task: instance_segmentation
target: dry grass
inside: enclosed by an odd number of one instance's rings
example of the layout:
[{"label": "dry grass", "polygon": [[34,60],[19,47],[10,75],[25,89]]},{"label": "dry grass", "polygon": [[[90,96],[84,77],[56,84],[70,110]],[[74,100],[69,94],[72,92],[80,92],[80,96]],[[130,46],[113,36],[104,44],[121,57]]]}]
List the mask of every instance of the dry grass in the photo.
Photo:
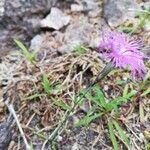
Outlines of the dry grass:
[{"label": "dry grass", "polygon": [[[40,149],[50,133],[55,129],[65,112],[64,110],[54,104],[52,97],[63,101],[71,106],[73,105],[73,101],[70,99],[84,87],[88,85],[94,79],[98,73],[105,65],[101,60],[98,53],[87,49],[87,52],[79,56],[78,56],[73,53],[67,54],[50,60],[48,55],[41,61],[39,61],[35,64],[31,64],[19,55],[11,55],[4,58],[5,60],[1,67],[4,69],[1,71],[2,76],[1,83],[3,87],[4,94],[2,99],[14,105],[15,110],[28,141],[32,143],[37,150]],[[94,122],[87,127],[78,129],[73,127],[74,121],[78,120],[83,114],[77,106],[78,113],[74,114],[67,122],[62,134],[60,134],[60,141],[58,145],[61,149],[66,148],[63,144],[71,147],[76,144],[83,149],[89,147],[97,149],[111,149],[110,142],[107,136],[107,130],[105,130],[105,120],[98,120],[98,122]],[[132,140],[131,142],[134,149],[143,149],[147,142],[145,136],[149,135],[150,129],[149,123],[150,119],[150,109],[149,97],[141,99],[140,94],[130,102],[123,105],[120,109],[121,114],[120,119],[123,126],[127,129],[129,136]],[[129,77],[129,73],[125,71],[115,70],[107,77],[107,80],[103,80],[100,85],[104,90],[105,96],[108,98],[114,98],[122,94],[124,84],[123,85],[116,84],[120,81],[133,85],[127,81]],[[43,74],[46,74],[51,84],[55,87],[53,91],[50,95],[40,95],[33,98],[29,97],[38,94],[43,94],[44,90],[42,84],[42,78]],[[25,149],[18,131],[14,126],[14,138],[11,143],[9,149]],[[2,107],[3,112],[0,116],[2,122],[7,116],[6,106]],[[82,143],[78,143],[76,142],[84,139],[82,134],[84,134],[86,139],[89,135],[91,137]],[[144,115],[140,119],[139,112],[139,106],[144,111]],[[139,87],[135,85],[134,88],[139,91]]]}]

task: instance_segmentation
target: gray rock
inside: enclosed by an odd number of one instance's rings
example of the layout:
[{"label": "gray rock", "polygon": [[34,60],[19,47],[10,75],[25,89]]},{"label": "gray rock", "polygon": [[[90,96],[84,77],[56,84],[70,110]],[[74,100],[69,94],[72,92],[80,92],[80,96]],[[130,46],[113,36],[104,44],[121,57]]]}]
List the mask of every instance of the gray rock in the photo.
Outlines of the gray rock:
[{"label": "gray rock", "polygon": [[81,0],[83,1],[79,1],[78,4],[74,3],[75,4],[71,4],[71,11],[74,12],[82,12],[80,11],[85,12],[87,12],[89,17],[93,17],[92,18],[99,16],[97,15],[100,15],[101,10],[102,11],[100,6],[102,2],[101,1],[93,0]]},{"label": "gray rock", "polygon": [[93,17],[92,18],[99,16],[97,15],[100,15],[101,11],[102,11],[100,6],[102,2],[101,1],[93,0],[83,0],[79,3],[77,4],[73,3],[75,4],[71,4],[71,11],[74,12],[87,12],[89,17]]},{"label": "gray rock", "polygon": [[10,120],[0,123],[0,140],[1,138],[0,143],[0,150],[8,149],[9,144],[12,138],[12,134],[11,130],[12,130],[11,124],[13,123],[13,117],[12,116],[9,118]]},{"label": "gray rock", "polygon": [[81,22],[81,20],[70,25],[66,30],[64,38],[64,42],[63,46],[58,50],[62,53],[66,53],[71,52],[74,48],[75,46],[80,45],[89,45],[91,37],[90,39],[90,37],[92,33],[93,26],[92,25],[88,23],[87,19],[83,19]]},{"label": "gray rock", "polygon": [[139,5],[134,1],[136,0],[106,0],[108,1],[104,4],[103,15],[106,20],[111,27],[116,27],[118,26],[128,19],[132,18],[133,16],[134,18],[136,14],[137,16],[137,11],[134,11],[139,9]]},{"label": "gray rock", "polygon": [[84,0],[80,1],[78,4],[72,4],[71,7],[71,11],[90,11],[94,10],[99,9],[98,5],[98,1],[96,0]]},{"label": "gray rock", "polygon": [[[52,6],[54,6],[57,0],[36,0],[38,1],[32,0],[6,0],[4,6],[4,12],[2,14],[1,12],[0,21],[0,44],[1,46],[0,51],[4,51],[9,50],[16,49],[14,45],[12,44],[14,43],[12,39],[12,38],[16,37],[15,38],[19,39],[24,42],[29,42],[32,38],[40,29],[40,21],[49,11]],[[3,7],[0,7],[1,8],[3,8]]]},{"label": "gray rock", "polygon": [[70,17],[65,15],[60,9],[53,7],[55,8],[51,8],[51,11],[49,15],[47,15],[45,19],[41,20],[41,27],[48,28],[52,28],[56,30],[58,30],[65,26],[69,23],[70,19]]},{"label": "gray rock", "polygon": [[0,3],[0,16],[3,16],[4,10],[4,6],[5,0],[1,0]]},{"label": "gray rock", "polygon": [[42,44],[43,40],[43,36],[41,35],[36,35],[31,41],[30,50],[39,50]]},{"label": "gray rock", "polygon": [[72,4],[71,7],[71,11],[75,12],[79,12],[84,10],[84,9],[83,5],[76,4]]}]

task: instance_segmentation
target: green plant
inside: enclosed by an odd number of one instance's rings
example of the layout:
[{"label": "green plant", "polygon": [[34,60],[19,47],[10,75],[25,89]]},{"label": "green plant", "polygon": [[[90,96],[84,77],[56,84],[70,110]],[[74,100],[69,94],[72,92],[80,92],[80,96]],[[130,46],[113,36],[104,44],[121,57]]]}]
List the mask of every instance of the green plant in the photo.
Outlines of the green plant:
[{"label": "green plant", "polygon": [[29,52],[25,45],[20,41],[16,39],[14,39],[14,41],[21,50],[22,54],[29,62],[34,63],[35,59],[36,52]]},{"label": "green plant", "polygon": [[[123,103],[125,103],[133,96],[138,92],[134,90],[133,90],[129,92],[129,87],[127,86],[125,86],[123,93],[123,95],[117,98],[110,100],[106,100],[102,91],[99,86],[95,85],[90,92],[86,93],[85,97],[89,100],[94,103],[102,110],[106,112],[111,112],[109,111],[116,110],[114,111],[118,112],[118,106],[119,106]],[[94,94],[94,95],[92,94],[93,92]],[[106,102],[107,101],[109,102]]]},{"label": "green plant", "polygon": [[87,50],[84,46],[80,45],[77,45],[75,46],[73,51],[75,55],[79,56],[85,53]]},{"label": "green plant", "polygon": [[50,94],[52,92],[53,88],[48,79],[47,75],[45,74],[43,74],[43,79],[42,83],[45,93]]},{"label": "green plant", "polygon": [[[129,92],[129,87],[128,85],[124,87],[123,95],[117,98],[110,100],[107,102],[106,103],[106,99],[102,91],[98,85],[95,85],[89,92],[85,94],[85,98],[93,103],[93,104],[92,108],[88,111],[86,115],[75,124],[77,126],[85,126],[89,124],[92,121],[99,117],[104,117],[107,121],[108,129],[110,137],[111,140],[114,148],[114,150],[119,150],[119,148],[116,136],[117,134],[128,149],[130,147],[128,138],[125,133],[125,132],[119,124],[116,118],[110,115],[111,112],[114,111],[117,113],[115,114],[119,114],[118,109],[121,104],[124,103],[128,102],[132,96],[133,96],[138,92],[133,90]],[[85,92],[83,91],[82,91],[83,93]],[[83,99],[82,102],[84,101]],[[82,104],[81,102],[80,105]]]},{"label": "green plant", "polygon": [[121,30],[126,33],[132,34],[138,31],[138,29],[139,29],[143,28],[146,23],[149,19],[150,17],[150,5],[149,8],[145,9],[147,10],[142,10],[138,13],[137,17],[138,15],[139,21],[136,27],[132,27],[124,26],[125,25],[121,26]]},{"label": "green plant", "polygon": [[60,81],[53,82],[49,82],[51,81],[49,80],[47,75],[45,74],[43,74],[42,78],[42,82],[43,88],[45,93],[49,95],[52,94],[60,92],[62,90],[63,90],[64,87],[62,86]]},{"label": "green plant", "polygon": [[137,28],[142,28],[143,27],[150,16],[150,5],[148,9],[144,11],[139,14],[139,23]]},{"label": "green plant", "polygon": [[84,115],[84,118],[83,118],[76,123],[75,126],[77,127],[90,125],[88,124],[90,123],[97,118],[103,115],[104,114],[99,112],[95,113],[95,111],[92,107],[87,113],[85,117]]}]

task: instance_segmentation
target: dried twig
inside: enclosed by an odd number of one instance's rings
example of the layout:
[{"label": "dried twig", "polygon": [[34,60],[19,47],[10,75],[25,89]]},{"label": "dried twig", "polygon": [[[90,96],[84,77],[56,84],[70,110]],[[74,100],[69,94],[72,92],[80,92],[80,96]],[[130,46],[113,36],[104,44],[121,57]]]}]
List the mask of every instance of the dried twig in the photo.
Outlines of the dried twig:
[{"label": "dried twig", "polygon": [[30,150],[31,149],[28,143],[22,128],[19,121],[14,109],[12,104],[9,105],[7,102],[5,103],[7,106],[9,111],[13,116],[18,127],[21,135],[23,139],[27,150]]}]

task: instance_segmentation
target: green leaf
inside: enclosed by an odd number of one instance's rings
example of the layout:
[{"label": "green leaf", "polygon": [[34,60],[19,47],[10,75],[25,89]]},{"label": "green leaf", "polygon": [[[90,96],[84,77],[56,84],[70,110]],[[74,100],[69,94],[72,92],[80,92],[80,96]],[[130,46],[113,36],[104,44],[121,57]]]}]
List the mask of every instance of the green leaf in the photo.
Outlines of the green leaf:
[{"label": "green leaf", "polygon": [[100,107],[101,107],[105,108],[106,102],[105,103],[105,98],[103,94],[103,93],[99,87],[99,85],[98,87],[97,85],[93,87],[90,92],[86,93],[85,96],[86,98],[92,102],[93,102]]},{"label": "green leaf", "polygon": [[110,138],[114,148],[114,150],[119,150],[119,146],[116,139],[114,131],[113,125],[110,119],[108,122],[108,126]]},{"label": "green leaf", "polygon": [[17,45],[22,51],[22,53],[26,59],[32,63],[34,62],[35,58],[35,53],[32,53],[28,51],[28,50],[22,42],[16,39],[14,39],[14,40]]},{"label": "green leaf", "polygon": [[134,96],[137,92],[136,90],[133,90],[129,93],[125,95],[127,96],[124,96],[124,98],[128,99]]},{"label": "green leaf", "polygon": [[127,88],[126,86],[124,93],[122,94],[126,97],[119,97],[112,100],[106,104],[105,109],[108,111],[110,111],[114,109],[117,113],[118,110],[118,106],[119,106],[123,103],[127,103],[129,99],[137,93],[137,91],[133,90],[129,93],[127,93]]},{"label": "green leaf", "polygon": [[149,94],[150,92],[150,86],[148,89],[141,94],[141,96],[145,96]]},{"label": "green leaf", "polygon": [[126,147],[129,149],[130,145],[129,144],[129,140],[125,133],[124,134],[124,130],[119,126],[118,121],[117,123],[114,119],[113,122],[113,123],[118,132]]},{"label": "green leaf", "polygon": [[51,98],[55,105],[60,107],[61,109],[66,110],[71,110],[71,106],[70,106],[67,104],[62,100],[56,100],[55,98]]},{"label": "green leaf", "polygon": [[35,94],[24,98],[24,100],[31,100],[35,99],[39,97],[46,96],[46,94]]},{"label": "green leaf", "polygon": [[106,104],[105,98],[103,93],[100,89],[99,86],[95,86],[94,89],[95,93],[96,92],[99,104],[101,106],[105,108]]},{"label": "green leaf", "polygon": [[50,94],[53,88],[50,86],[50,83],[48,79],[47,75],[44,74],[43,77],[43,83],[42,83],[44,90],[47,94]]},{"label": "green leaf", "polygon": [[[90,115],[89,113],[81,119],[75,124],[76,127],[85,126],[86,126],[94,120],[102,115],[104,113],[100,113],[96,114],[94,112],[90,112]],[[91,115],[91,113],[92,113],[92,114]]]},{"label": "green leaf", "polygon": [[111,100],[108,104],[107,102],[106,109],[108,111],[110,111],[114,109],[117,113],[118,109],[118,106],[125,102],[126,104],[127,100],[127,99],[123,97],[118,97],[118,98]]},{"label": "green leaf", "polygon": [[124,89],[123,93],[123,97],[127,99],[128,99],[135,95],[137,92],[136,90],[132,90],[132,91],[128,93],[129,89],[129,85],[127,84]]},{"label": "green leaf", "polygon": [[90,95],[88,94],[90,91],[88,93],[87,89],[81,89],[79,93],[81,93],[81,95],[80,95],[76,97],[76,96],[72,98],[75,103],[78,103],[79,106],[81,106],[85,100],[86,98],[89,99],[87,97]]},{"label": "green leaf", "polygon": [[145,12],[145,13],[140,14],[140,18],[139,27],[143,27],[145,25],[146,21],[150,15],[150,14]]}]

